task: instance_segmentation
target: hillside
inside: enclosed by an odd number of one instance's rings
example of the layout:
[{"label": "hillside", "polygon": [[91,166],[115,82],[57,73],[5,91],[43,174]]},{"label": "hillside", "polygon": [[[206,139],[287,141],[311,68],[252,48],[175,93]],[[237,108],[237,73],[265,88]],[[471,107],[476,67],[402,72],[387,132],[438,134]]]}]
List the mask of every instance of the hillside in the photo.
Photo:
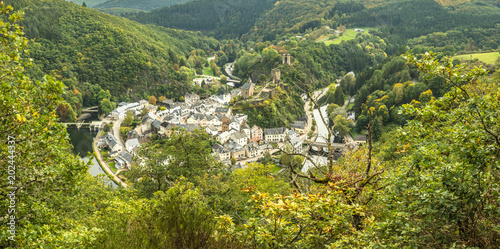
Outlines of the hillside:
[{"label": "hillside", "polygon": [[160,8],[178,4],[184,4],[193,0],[144,0],[140,1],[132,0],[109,0],[107,1],[93,6],[93,8],[103,10],[111,8],[122,8],[140,10],[149,11]]},{"label": "hillside", "polygon": [[84,1],[86,5],[90,8],[94,7],[96,5],[101,4],[107,1],[108,0],[66,0],[66,1],[75,3],[79,5],[82,5]]},{"label": "hillside", "polygon": [[[152,94],[173,97],[180,97],[188,88],[189,76],[182,70],[174,69],[174,64],[178,63],[191,51],[197,48],[206,50],[215,49],[218,44],[216,40],[195,33],[139,24],[124,18],[112,16],[87,8],[60,0],[48,0],[43,2],[32,0],[6,1],[16,7],[27,6],[25,10],[26,16],[22,24],[27,37],[32,40],[30,56],[35,60],[35,66],[30,72],[37,78],[44,74],[51,74],[71,88],[76,88],[83,92],[88,90],[88,84],[98,86],[110,91],[115,100],[125,100],[147,96]],[[85,84],[87,89],[82,89]]]},{"label": "hillside", "polygon": [[461,4],[452,4],[448,1],[420,0],[416,1],[387,1],[369,0],[349,2],[345,1],[329,1],[309,0],[305,1],[293,0],[284,0],[279,2],[271,9],[258,18],[253,29],[245,36],[254,40],[270,40],[286,38],[291,34],[302,34],[308,29],[312,29],[327,25],[333,28],[343,25],[350,27],[364,27],[368,26],[377,27],[385,27],[385,33],[404,39],[415,37],[438,31],[445,31],[457,27],[470,27],[487,25],[500,20],[500,9],[495,5],[498,1],[465,1]]},{"label": "hillside", "polygon": [[197,31],[202,31],[206,33],[212,34],[219,38],[228,37],[239,37],[249,31],[254,25],[255,20],[260,16],[274,4],[277,0],[238,0],[234,1],[226,0],[198,0],[188,3],[155,10],[148,13],[138,13],[125,15],[131,19],[143,23],[160,25],[161,26]]}]

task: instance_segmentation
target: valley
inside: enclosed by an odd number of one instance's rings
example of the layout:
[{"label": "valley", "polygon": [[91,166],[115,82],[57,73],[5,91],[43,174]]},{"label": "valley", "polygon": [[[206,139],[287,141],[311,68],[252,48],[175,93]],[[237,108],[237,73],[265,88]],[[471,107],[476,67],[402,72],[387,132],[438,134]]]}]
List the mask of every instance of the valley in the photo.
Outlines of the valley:
[{"label": "valley", "polygon": [[121,0],[7,0],[0,3],[1,27],[0,114],[2,177],[6,182],[0,192],[1,248],[439,248],[496,248],[500,241],[500,170],[500,70],[500,0],[446,0],[151,0],[137,1]]}]

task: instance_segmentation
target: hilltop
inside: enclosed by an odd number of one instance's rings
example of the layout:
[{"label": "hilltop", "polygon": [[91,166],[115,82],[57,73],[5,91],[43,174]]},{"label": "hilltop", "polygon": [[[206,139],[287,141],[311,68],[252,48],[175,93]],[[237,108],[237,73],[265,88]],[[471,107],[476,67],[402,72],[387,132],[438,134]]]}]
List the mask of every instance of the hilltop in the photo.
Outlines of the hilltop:
[{"label": "hilltop", "polygon": [[180,97],[188,88],[189,77],[182,76],[183,70],[179,71],[179,64],[191,50],[200,48],[207,51],[216,48],[218,44],[216,40],[196,33],[148,25],[143,25],[124,18],[110,15],[61,0],[48,0],[43,2],[32,0],[6,1],[17,8],[22,7],[26,14],[25,19],[22,23],[26,35],[31,41],[31,56],[36,64],[30,71],[33,76],[40,77],[44,74],[50,74],[62,81],[71,89],[78,89],[82,92],[91,91],[89,85],[98,86],[105,90],[109,90],[115,100],[125,100],[137,97],[149,96],[153,93],[173,97]]},{"label": "hilltop", "polygon": [[140,1],[132,0],[109,0],[105,2],[98,4],[92,7],[104,12],[111,11],[114,9],[127,9],[130,11],[137,11],[141,10],[146,11],[151,11],[151,10],[174,5],[179,4],[183,4],[194,0],[144,0]]}]

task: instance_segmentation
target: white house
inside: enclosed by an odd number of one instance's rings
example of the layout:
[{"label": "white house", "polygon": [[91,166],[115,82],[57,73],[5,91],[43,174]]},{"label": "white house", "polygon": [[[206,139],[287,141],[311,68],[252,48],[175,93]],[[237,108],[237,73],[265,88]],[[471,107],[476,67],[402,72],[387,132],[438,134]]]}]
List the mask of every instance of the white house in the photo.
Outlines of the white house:
[{"label": "white house", "polygon": [[125,143],[126,150],[131,153],[134,154],[133,150],[136,148],[137,148],[141,145],[140,144],[137,138],[132,138],[134,139],[128,139]]},{"label": "white house", "polygon": [[248,141],[248,138],[245,133],[246,132],[240,131],[233,133],[230,138],[234,141],[242,146],[244,146],[246,145]]}]

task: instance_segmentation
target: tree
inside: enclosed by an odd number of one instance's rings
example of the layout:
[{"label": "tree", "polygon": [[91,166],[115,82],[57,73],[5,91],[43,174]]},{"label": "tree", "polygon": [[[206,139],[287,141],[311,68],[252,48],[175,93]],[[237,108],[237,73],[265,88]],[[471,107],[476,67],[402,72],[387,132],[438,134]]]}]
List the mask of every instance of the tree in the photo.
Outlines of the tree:
[{"label": "tree", "polygon": [[158,99],[159,102],[163,102],[164,101],[168,99],[164,96],[160,96]]},{"label": "tree", "polygon": [[342,136],[344,136],[350,133],[351,128],[350,124],[346,119],[345,117],[341,115],[337,115],[334,119],[333,121],[335,130],[339,132]]},{"label": "tree", "polygon": [[231,161],[230,159],[231,163],[231,165],[235,165],[237,161],[236,160],[234,157],[231,157]]},{"label": "tree", "polygon": [[338,86],[335,90],[333,103],[338,104],[336,105],[343,106],[344,104],[344,95],[342,87]]},{"label": "tree", "polygon": [[[25,68],[31,67],[31,61],[24,57],[29,53],[27,48],[28,40],[24,36],[18,23],[24,14],[20,11],[13,11],[12,7],[0,2],[1,27],[0,32],[0,63],[2,70],[0,70],[0,99],[2,103],[0,110],[0,160],[2,164],[0,175],[3,180],[0,189],[0,195],[3,200],[0,204],[2,216],[0,248],[37,248],[43,244],[63,248],[76,248],[91,244],[97,235],[97,230],[83,221],[93,215],[97,208],[91,204],[94,198],[108,198],[105,191],[96,189],[104,187],[97,181],[93,181],[88,175],[88,166],[71,153],[71,148],[65,126],[58,122],[56,110],[57,106],[64,103],[63,94],[64,84],[49,76],[41,76],[39,81],[30,80],[25,74]],[[68,241],[68,237],[74,238]]]},{"label": "tree", "polygon": [[150,96],[148,102],[150,103],[148,104],[155,105],[156,105],[156,100],[157,102],[156,97],[152,96]]},{"label": "tree", "polygon": [[86,3],[84,1],[82,4],[82,7],[87,7]]},{"label": "tree", "polygon": [[134,120],[134,116],[132,110],[127,110],[124,121],[121,123],[127,126],[130,126]]},{"label": "tree", "polygon": [[105,114],[105,115],[109,113],[115,109],[116,107],[116,103],[114,102],[112,102],[105,98],[106,99],[102,99],[99,104],[99,113],[101,114]]},{"label": "tree", "polygon": [[452,58],[448,57],[439,62],[434,53],[428,53],[419,58],[410,54],[406,55],[408,61],[426,73],[444,79],[454,87],[440,99],[429,101],[426,106],[408,105],[403,106],[403,112],[413,117],[401,131],[398,137],[398,153],[402,158],[393,163],[399,166],[390,185],[380,199],[380,203],[387,203],[383,207],[387,212],[380,225],[381,244],[397,244],[406,247],[469,247],[484,248],[493,247],[500,242],[500,234],[496,228],[500,222],[499,216],[496,212],[500,206],[499,192],[500,188],[499,168],[500,140],[500,130],[497,124],[500,120],[499,110],[500,88],[494,84],[485,84],[482,77],[487,73],[483,68],[468,69],[466,64],[453,64]]},{"label": "tree", "polygon": [[221,75],[220,79],[221,78],[220,82],[223,86],[224,85],[227,83],[227,77],[225,75]]},{"label": "tree", "polygon": [[132,179],[142,178],[142,180],[134,184],[134,186],[142,196],[151,197],[155,191],[164,191],[170,188],[181,176],[186,177],[187,180],[196,184],[198,177],[208,172],[215,175],[222,166],[221,163],[215,161],[211,155],[210,137],[205,131],[195,130],[192,134],[182,129],[174,132],[168,140],[162,140],[160,144],[152,141],[142,145],[139,154],[143,159],[144,164],[131,170]]}]

